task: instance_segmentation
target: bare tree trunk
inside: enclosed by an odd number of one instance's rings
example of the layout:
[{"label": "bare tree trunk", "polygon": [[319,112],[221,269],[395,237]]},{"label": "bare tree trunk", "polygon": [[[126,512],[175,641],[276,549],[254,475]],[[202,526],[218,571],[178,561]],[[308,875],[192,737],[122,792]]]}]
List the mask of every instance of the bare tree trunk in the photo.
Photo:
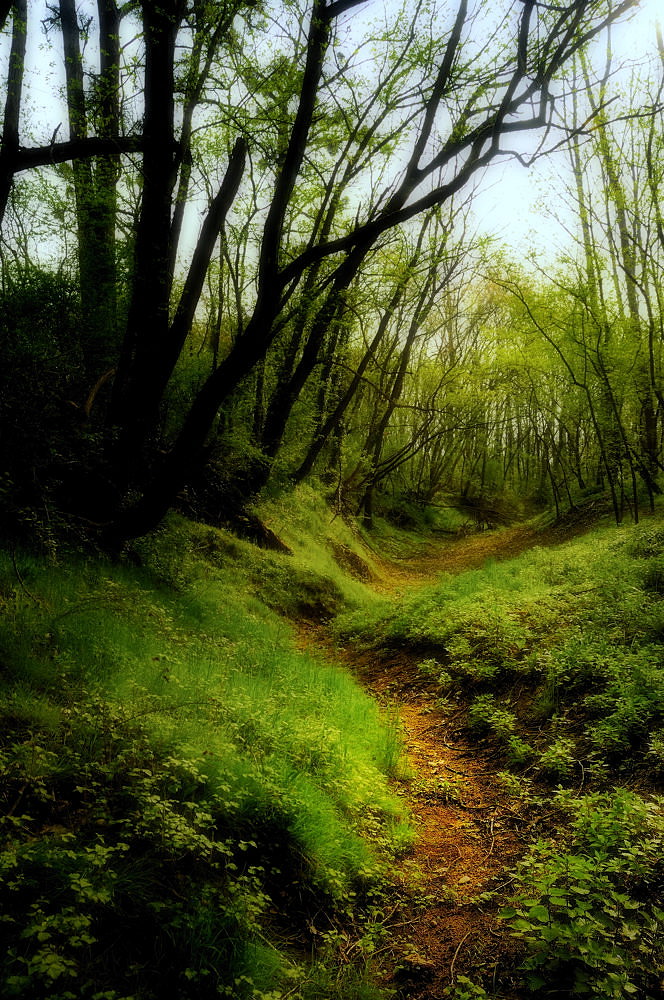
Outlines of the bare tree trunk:
[{"label": "bare tree trunk", "polygon": [[13,9],[12,28],[12,39],[9,60],[1,146],[0,151],[0,224],[2,223],[13,182],[19,148],[19,126],[27,37],[27,0],[15,0],[13,7],[8,3],[2,20],[3,24],[9,9]]}]

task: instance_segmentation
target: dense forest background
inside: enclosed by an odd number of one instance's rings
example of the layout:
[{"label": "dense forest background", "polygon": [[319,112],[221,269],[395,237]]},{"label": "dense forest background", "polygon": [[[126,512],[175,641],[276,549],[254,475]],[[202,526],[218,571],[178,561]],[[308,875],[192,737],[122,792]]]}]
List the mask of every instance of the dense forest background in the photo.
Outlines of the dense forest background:
[{"label": "dense forest background", "polygon": [[[612,37],[639,6],[637,1],[491,4],[419,2],[382,6],[345,0],[309,4],[169,3],[3,4],[5,99],[0,167],[1,291],[2,507],[10,532],[47,532],[61,516],[114,546],[155,526],[173,505],[208,521],[248,524],[245,507],[262,492],[318,475],[341,507],[371,522],[376,508],[402,519],[429,505],[456,505],[478,524],[501,523],[543,504],[562,512],[593,490],[610,496],[616,520],[654,502],[662,460],[663,49],[661,37],[643,37],[643,50],[616,57]],[[544,269],[490,240],[472,217],[473,187],[495,161],[536,162],[554,150],[570,175],[557,215],[570,232],[569,253]]]}]

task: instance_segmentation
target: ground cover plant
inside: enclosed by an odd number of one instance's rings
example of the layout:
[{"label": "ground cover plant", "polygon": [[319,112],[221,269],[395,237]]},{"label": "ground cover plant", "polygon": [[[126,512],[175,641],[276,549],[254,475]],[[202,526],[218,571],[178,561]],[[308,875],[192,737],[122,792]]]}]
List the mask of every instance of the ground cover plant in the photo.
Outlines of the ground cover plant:
[{"label": "ground cover plant", "polygon": [[335,580],[321,578],[287,554],[265,553],[223,532],[174,519],[163,533],[134,548],[131,562],[117,563],[61,553],[55,561],[17,550],[0,552],[1,739],[0,990],[5,997],[114,1000],[171,996],[253,998],[372,995],[364,967],[336,961],[335,934],[367,939],[380,935],[385,866],[412,838],[403,807],[388,789],[387,778],[399,766],[398,730],[343,669],[293,649],[291,630],[267,605],[281,599],[287,611],[329,611],[355,583],[337,567]]},{"label": "ground cover plant", "polygon": [[645,769],[654,779],[661,772],[660,747],[664,722],[664,669],[661,656],[664,637],[664,604],[658,582],[664,544],[664,530],[655,523],[645,527],[598,529],[587,536],[557,547],[536,547],[518,558],[452,576],[444,573],[434,585],[404,595],[396,607],[388,601],[341,615],[337,623],[339,637],[390,649],[408,650],[417,657],[421,674],[439,685],[441,697],[467,706],[467,729],[501,747],[509,764],[555,781],[578,780],[582,767],[600,781],[603,775],[628,774]]},{"label": "ground cover plant", "polygon": [[635,793],[620,788],[611,793],[594,793],[581,798],[560,791],[554,802],[571,819],[562,838],[535,842],[518,867],[512,897],[499,914],[514,934],[524,941],[529,953],[524,965],[528,987],[536,994],[543,988],[549,996],[555,983],[555,996],[582,995],[622,998],[632,996],[648,997],[660,995],[664,950],[664,911],[660,905],[664,880],[664,799],[645,800]]}]

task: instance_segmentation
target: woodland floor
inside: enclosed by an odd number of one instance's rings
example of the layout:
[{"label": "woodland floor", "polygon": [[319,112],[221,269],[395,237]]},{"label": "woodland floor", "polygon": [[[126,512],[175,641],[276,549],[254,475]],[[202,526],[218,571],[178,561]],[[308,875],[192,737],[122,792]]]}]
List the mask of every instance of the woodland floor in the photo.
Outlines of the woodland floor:
[{"label": "woodland floor", "polygon": [[[486,746],[474,746],[462,733],[459,716],[436,708],[437,693],[417,671],[417,658],[403,653],[362,652],[335,647],[320,628],[307,641],[326,648],[328,655],[349,665],[376,699],[398,713],[410,776],[396,784],[409,804],[418,835],[411,853],[401,863],[395,877],[403,887],[405,903],[399,905],[392,919],[390,944],[383,950],[384,978],[403,1000],[439,1000],[460,975],[491,981],[499,965],[503,970],[515,961],[515,945],[496,917],[496,905],[476,903],[477,895],[510,882],[509,873],[536,833],[537,818],[525,810],[521,800],[505,792],[495,774],[503,768]],[[576,531],[538,533],[523,526],[495,532],[487,532],[452,541],[442,542],[406,563],[385,563],[374,587],[397,598],[406,589],[423,586],[444,572],[455,573],[482,565],[488,559],[512,558],[534,545],[555,544]],[[504,978],[501,995],[507,997]]]}]

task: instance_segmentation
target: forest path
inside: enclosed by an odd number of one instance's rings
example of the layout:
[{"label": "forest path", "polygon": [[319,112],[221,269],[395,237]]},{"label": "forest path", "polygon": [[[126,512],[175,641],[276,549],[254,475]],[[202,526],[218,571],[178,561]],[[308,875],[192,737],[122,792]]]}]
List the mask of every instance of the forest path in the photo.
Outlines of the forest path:
[{"label": "forest path", "polygon": [[[403,1000],[443,1000],[459,976],[487,977],[515,951],[512,940],[496,918],[496,906],[475,902],[479,894],[498,887],[505,880],[533,836],[532,816],[528,816],[522,800],[504,788],[497,776],[502,767],[485,748],[474,745],[463,735],[456,712],[438,708],[439,691],[417,671],[418,657],[404,652],[361,651],[336,646],[318,627],[308,643],[326,647],[330,658],[347,664],[377,700],[399,716],[409,776],[395,782],[401,795],[408,801],[418,835],[411,851],[396,867],[396,876],[404,891],[404,903],[393,917],[390,942],[382,954],[385,979]],[[435,544],[403,563],[381,562],[381,578],[372,585],[380,592],[398,598],[404,591],[425,586],[443,573],[456,573],[483,565],[489,559],[511,558],[536,545],[552,545],[577,532],[538,532],[524,525]]]},{"label": "forest path", "polygon": [[552,528],[539,531],[527,525],[518,525],[497,530],[481,532],[461,537],[431,542],[419,552],[406,559],[392,561],[377,559],[380,569],[380,577],[373,582],[374,589],[382,593],[398,595],[402,590],[421,587],[433,582],[443,573],[457,574],[473,568],[479,568],[488,560],[499,560],[513,558],[537,545],[551,545],[560,543],[582,529],[568,530]]},{"label": "forest path", "polygon": [[[398,782],[399,792],[407,801],[416,825],[416,839],[411,853],[402,861],[398,878],[413,902],[397,923],[389,952],[389,982],[405,1000],[439,1000],[461,975],[488,974],[513,951],[512,938],[498,928],[494,906],[478,907],[474,900],[482,893],[495,888],[524,852],[526,843],[519,832],[528,825],[521,800],[507,792],[496,776],[502,765],[491,760],[485,750],[471,744],[459,730],[454,713],[436,708],[440,692],[417,672],[417,657],[406,654],[358,653],[350,649],[341,653],[373,696],[399,714],[409,777]],[[418,588],[434,582],[443,573],[455,574],[481,566],[488,560],[513,558],[537,544],[552,544],[561,540],[557,532],[540,533],[527,526],[520,525],[496,531],[479,533],[429,546],[421,553],[401,563],[383,563],[376,589],[397,599],[406,590]]]}]

